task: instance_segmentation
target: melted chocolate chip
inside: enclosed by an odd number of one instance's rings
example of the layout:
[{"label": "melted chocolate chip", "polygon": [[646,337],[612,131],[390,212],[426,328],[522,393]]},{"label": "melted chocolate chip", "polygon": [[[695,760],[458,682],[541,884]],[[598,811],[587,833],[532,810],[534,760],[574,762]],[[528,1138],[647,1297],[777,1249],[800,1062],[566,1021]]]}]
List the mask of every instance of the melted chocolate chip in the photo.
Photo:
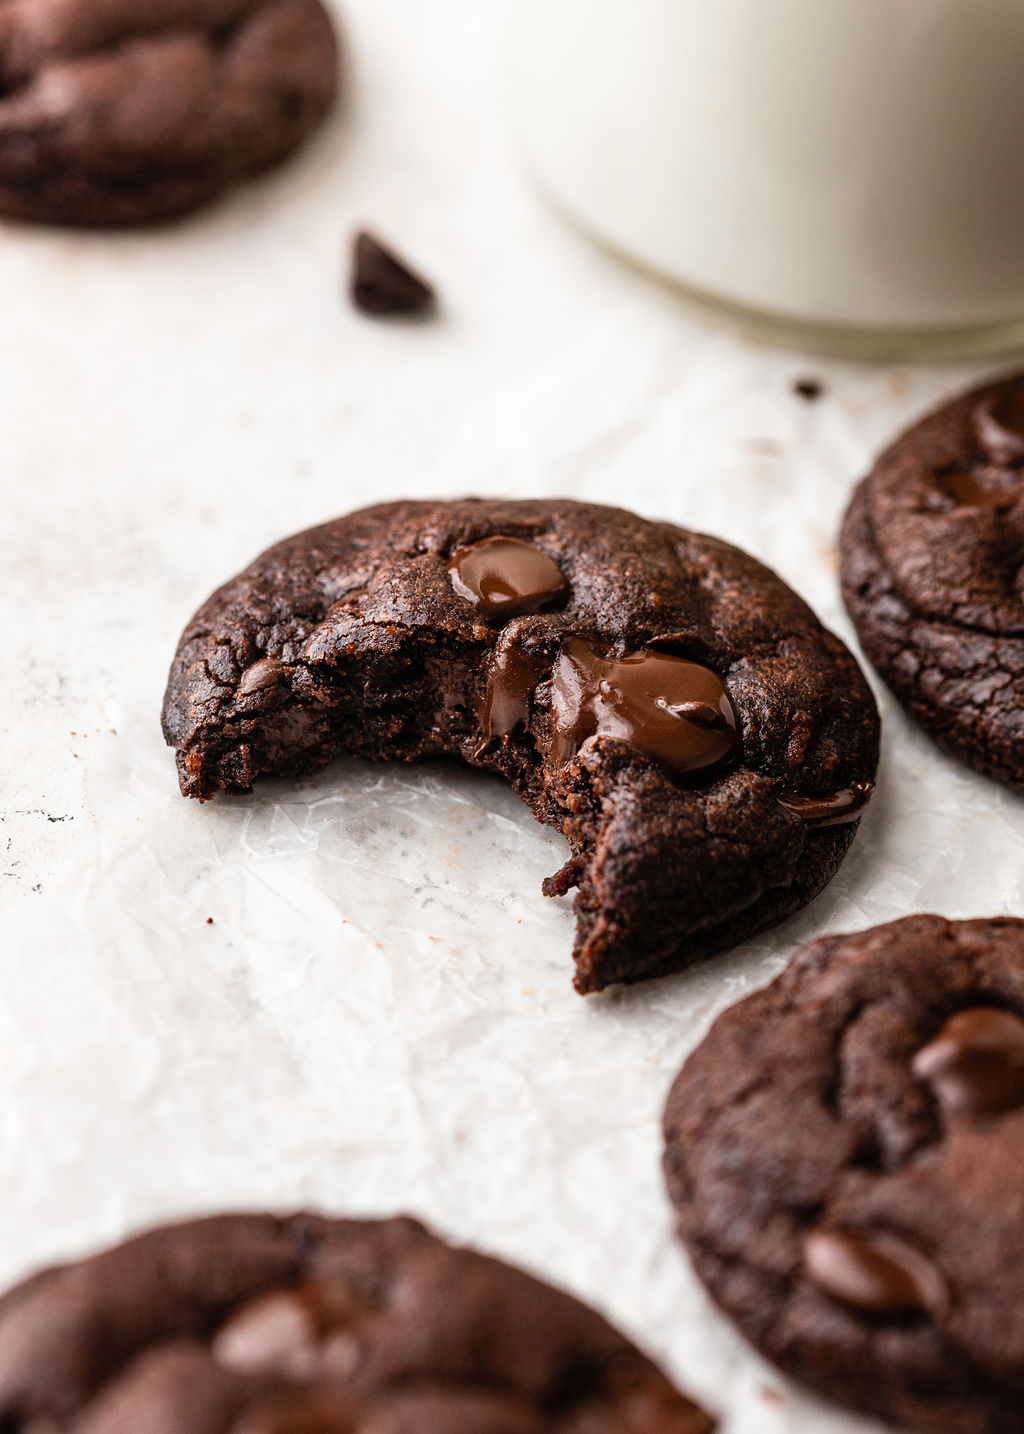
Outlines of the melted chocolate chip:
[{"label": "melted chocolate chip", "polygon": [[367,1301],[343,1282],[313,1281],[292,1288],[274,1291],[243,1306],[218,1333],[213,1345],[214,1358],[224,1367],[245,1375],[275,1375],[286,1378],[306,1380],[318,1377],[326,1361],[338,1364],[338,1351],[330,1349],[331,1344],[347,1334],[373,1310]]},{"label": "melted chocolate chip", "polygon": [[496,646],[488,666],[488,683],[481,714],[481,722],[486,740],[509,735],[529,718],[531,697],[547,665],[544,659],[530,656],[514,643],[500,644]]},{"label": "melted chocolate chip", "polygon": [[969,1115],[991,1115],[1024,1106],[1024,1021],[1012,1013],[994,1008],[976,1007],[960,1011],[947,1021],[932,1041],[918,1052],[913,1063],[913,1075],[931,1086],[942,1107],[949,1113]]},{"label": "melted chocolate chip", "polygon": [[650,650],[629,654],[621,659],[603,659],[587,644],[575,638],[555,664],[552,688],[553,758],[566,763],[592,735],[606,735],[627,742],[662,763],[675,777],[710,777],[739,759],[741,748],[736,711],[720,678],[706,667],[681,658]]},{"label": "melted chocolate chip", "polygon": [[825,827],[847,823],[857,820],[870,798],[874,789],[874,783],[868,781],[855,783],[848,787],[826,795],[801,795],[786,789],[776,795],[780,805],[812,827]]},{"label": "melted chocolate chip", "polygon": [[240,1423],[232,1426],[232,1434],[355,1434],[359,1421],[358,1413],[344,1408],[337,1399],[325,1393],[302,1392],[289,1399],[278,1400],[245,1412]]},{"label": "melted chocolate chip", "polygon": [[993,508],[999,511],[1007,511],[1016,504],[1021,495],[1022,476],[1020,472],[996,468],[978,468],[952,471],[942,474],[939,479],[942,490],[959,506],[970,507]]},{"label": "melted chocolate chip", "polygon": [[1019,430],[1015,425],[1024,420],[1024,413],[1018,414],[1013,409],[998,412],[989,404],[980,404],[974,410],[972,417],[976,437],[987,456],[997,465],[1007,465],[1024,459],[1024,431]]},{"label": "melted chocolate chip", "polygon": [[433,288],[411,269],[392,251],[365,230],[355,237],[351,295],[354,306],[366,315],[377,317],[397,315],[406,316],[426,316],[435,309],[436,299]]},{"label": "melted chocolate chip", "polygon": [[944,1302],[944,1287],[938,1271],[924,1256],[901,1241],[886,1235],[855,1236],[846,1232],[817,1230],[807,1236],[804,1247],[804,1268],[809,1279],[822,1291],[838,1301],[860,1311],[882,1317],[908,1316],[934,1310]]},{"label": "melted chocolate chip", "polygon": [[821,397],[824,391],[824,385],[818,380],[810,378],[804,378],[793,381],[793,393],[807,402],[815,402]]},{"label": "melted chocolate chip", "polygon": [[459,595],[475,605],[487,620],[500,620],[544,611],[562,603],[568,595],[568,583],[556,563],[536,546],[515,538],[495,536],[458,549],[452,556],[449,574],[453,587]]},{"label": "melted chocolate chip", "polygon": [[250,666],[243,672],[237,687],[237,696],[246,696],[275,687],[282,679],[285,669],[284,664],[277,659],[263,658]]}]

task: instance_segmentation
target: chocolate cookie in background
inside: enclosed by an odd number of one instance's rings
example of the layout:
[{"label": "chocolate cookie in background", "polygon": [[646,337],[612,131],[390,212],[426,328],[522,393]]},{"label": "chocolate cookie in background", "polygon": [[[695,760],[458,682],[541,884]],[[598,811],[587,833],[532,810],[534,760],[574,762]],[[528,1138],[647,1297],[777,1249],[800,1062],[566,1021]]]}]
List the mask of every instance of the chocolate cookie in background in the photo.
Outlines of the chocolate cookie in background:
[{"label": "chocolate cookie in background", "polygon": [[951,922],[936,916],[917,916],[853,935],[824,938],[806,946],[773,984],[726,1011],[687,1062],[672,1088],[665,1114],[665,1168],[681,1236],[709,1292],[765,1355],[830,1398],[925,1434],[1022,1434],[1024,1423],[1024,921],[1004,919]]},{"label": "chocolate cookie in background", "polygon": [[295,150],[329,111],[337,85],[338,47],[330,19],[320,0],[81,0],[2,0],[0,7],[0,216],[66,225],[131,226],[169,219],[196,209],[236,183],[271,167]]},{"label": "chocolate cookie in background", "polygon": [[882,456],[854,494],[841,531],[841,570],[844,597],[865,653],[910,715],[946,750],[986,776],[1024,791],[1024,429],[1024,374],[974,390],[930,415],[901,436]]},{"label": "chocolate cookie in background", "polygon": [[0,1429],[88,1431],[93,1434],[341,1434],[711,1434],[714,1424],[596,1312],[517,1269],[472,1251],[448,1246],[411,1219],[338,1221],[314,1216],[226,1215],[158,1229],[93,1258],[45,1272],[0,1298]]},{"label": "chocolate cookie in background", "polygon": [[341,753],[405,761],[448,754],[507,779],[538,819],[567,835],[571,859],[544,887],[552,895],[577,887],[576,987],[582,992],[677,971],[788,916],[815,896],[835,874],[870,792],[879,752],[875,703],[853,657],[779,578],[755,560],[718,540],[603,506],[565,501],[393,503],[364,510],[281,542],[214,594],[185,629],[171,670],[163,711],[165,738],[175,748],[182,791],[193,798],[249,789],[261,774],[311,772]]}]

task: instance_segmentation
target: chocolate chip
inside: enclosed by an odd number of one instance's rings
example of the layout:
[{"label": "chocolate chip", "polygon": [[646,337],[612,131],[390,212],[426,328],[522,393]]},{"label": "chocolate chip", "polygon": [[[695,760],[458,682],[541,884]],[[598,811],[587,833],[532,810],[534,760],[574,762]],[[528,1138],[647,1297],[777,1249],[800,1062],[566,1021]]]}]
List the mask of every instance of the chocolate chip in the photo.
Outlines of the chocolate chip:
[{"label": "chocolate chip", "polygon": [[292,1288],[274,1291],[243,1306],[219,1332],[213,1344],[214,1357],[223,1367],[245,1375],[272,1375],[290,1379],[307,1380],[319,1377],[336,1338],[347,1334],[373,1311],[367,1300],[339,1281],[313,1281]]},{"label": "chocolate chip", "polygon": [[399,315],[425,317],[436,309],[436,295],[430,284],[407,266],[395,253],[366,231],[356,234],[354,243],[352,276],[350,292],[353,303],[360,312],[375,317]]},{"label": "chocolate chip", "polygon": [[285,1396],[246,1412],[240,1421],[232,1426],[232,1434],[354,1434],[361,1422],[357,1411],[342,1404],[340,1395],[304,1391],[289,1397]]},{"label": "chocolate chip", "polygon": [[528,720],[532,695],[547,665],[543,658],[533,656],[523,651],[515,640],[504,644],[499,640],[488,664],[486,693],[480,717],[485,739],[508,736]]},{"label": "chocolate chip", "polygon": [[824,394],[824,386],[819,380],[808,378],[802,378],[793,382],[793,393],[808,402],[816,401]]},{"label": "chocolate chip", "polygon": [[945,1293],[941,1276],[929,1260],[902,1241],[887,1235],[856,1236],[847,1232],[816,1230],[807,1235],[804,1246],[804,1268],[809,1279],[822,1291],[840,1302],[860,1311],[884,1317],[908,1316],[934,1310],[943,1304]]},{"label": "chocolate chip", "polygon": [[783,807],[811,827],[824,827],[843,824],[857,820],[869,800],[874,789],[874,783],[866,781],[856,783],[832,793],[821,795],[802,795],[785,789],[777,794],[777,799]]},{"label": "chocolate chip", "polygon": [[998,1114],[1024,1105],[1024,1021],[1012,1013],[990,1007],[975,1007],[962,1010],[949,1019],[931,1042],[919,1051],[913,1061],[913,1072],[916,1078],[930,1085],[943,1108],[950,1113],[976,1116]]},{"label": "chocolate chip", "polygon": [[613,736],[652,756],[676,776],[711,777],[738,759],[741,749],[736,713],[722,680],[708,668],[684,659],[648,649],[617,659],[603,659],[580,639],[573,639],[555,664],[552,688],[553,758],[563,763],[569,760],[591,735]]},{"label": "chocolate chip", "polygon": [[1024,459],[1024,433],[1013,426],[1024,418],[1024,413],[1019,412],[1020,404],[1004,402],[999,412],[992,404],[979,404],[973,411],[972,418],[975,434],[986,455],[997,465],[1006,465]]},{"label": "chocolate chip", "polygon": [[941,490],[957,505],[963,507],[990,508],[1004,512],[1014,507],[1021,495],[1021,473],[1011,470],[983,467],[975,469],[954,470],[941,474],[938,479]]},{"label": "chocolate chip", "polygon": [[237,696],[247,696],[257,692],[267,690],[277,685],[282,679],[285,669],[280,661],[270,658],[263,658],[246,669],[240,678],[237,688]]},{"label": "chocolate chip", "polygon": [[569,586],[557,564],[535,545],[514,538],[493,536],[456,550],[451,559],[449,577],[456,592],[479,609],[487,620],[499,620],[540,612],[561,604],[568,597]]}]

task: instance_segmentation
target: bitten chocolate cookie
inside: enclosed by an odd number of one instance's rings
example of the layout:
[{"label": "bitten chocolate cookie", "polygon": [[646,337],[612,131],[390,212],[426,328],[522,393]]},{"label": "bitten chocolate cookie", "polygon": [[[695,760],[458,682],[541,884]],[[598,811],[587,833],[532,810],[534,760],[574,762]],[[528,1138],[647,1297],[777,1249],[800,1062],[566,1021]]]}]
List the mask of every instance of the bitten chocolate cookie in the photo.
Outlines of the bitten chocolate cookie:
[{"label": "bitten chocolate cookie", "polygon": [[360,1221],[232,1215],[159,1229],[90,1259],[43,1273],[0,1299],[0,1429],[45,1434],[318,1434],[711,1434],[713,1423],[594,1311],[514,1268],[469,1250],[449,1247],[412,1220]]},{"label": "bitten chocolate cookie", "polygon": [[917,423],[888,449],[856,491],[844,521],[841,540],[843,593],[865,652],[906,710],[949,752],[982,773],[1019,790],[1024,789],[1024,374],[969,393]]},{"label": "bitten chocolate cookie", "polygon": [[576,986],[582,992],[674,971],[782,919],[812,898],[830,880],[850,842],[876,770],[878,730],[874,701],[851,655],[773,573],[725,543],[607,507],[563,501],[465,501],[374,506],[274,546],[203,605],[181,638],[164,702],[164,732],[177,754],[182,792],[194,797],[248,789],[261,773],[310,772],[343,751],[378,759],[410,760],[446,754],[507,778],[538,819],[567,835],[572,858],[545,886],[550,895],[577,886]]},{"label": "bitten chocolate cookie", "polygon": [[675,1080],[665,1113],[666,1172],[682,1238],[712,1295],[760,1350],[786,1370],[837,1401],[928,1434],[1020,1434],[1024,1429],[1024,944],[1024,921],[1005,919],[952,922],[933,916],[916,916],[857,934],[819,940],[803,949],[776,982],[725,1012]]},{"label": "bitten chocolate cookie", "polygon": [[333,26],[318,0],[0,0],[0,216],[70,225],[127,226],[164,220],[192,211],[237,182],[275,165],[298,147],[329,109],[335,93],[338,58]]}]

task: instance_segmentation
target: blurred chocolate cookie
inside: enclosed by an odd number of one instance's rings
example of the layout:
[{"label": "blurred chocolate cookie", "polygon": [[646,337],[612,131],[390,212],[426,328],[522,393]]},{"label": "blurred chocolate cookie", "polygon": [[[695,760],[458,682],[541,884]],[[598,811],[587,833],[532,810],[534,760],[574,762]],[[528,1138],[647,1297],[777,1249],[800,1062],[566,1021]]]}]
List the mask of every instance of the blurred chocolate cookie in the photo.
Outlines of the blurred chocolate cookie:
[{"label": "blurred chocolate cookie", "polygon": [[676,971],[785,917],[815,896],[838,869],[872,788],[879,729],[873,698],[850,653],[772,572],[726,543],[611,508],[571,501],[394,503],[365,510],[279,543],[205,603],[182,635],[164,701],[164,735],[176,750],[182,792],[193,797],[248,790],[262,773],[311,772],[341,752],[402,761],[447,754],[507,778],[539,820],[566,834],[571,859],[544,888],[552,895],[577,887],[576,987],[582,992]]},{"label": "blurred chocolate cookie", "polygon": [[334,30],[320,0],[0,0],[0,216],[68,225],[117,226],[146,224],[191,212],[237,182],[275,165],[296,149],[331,107],[337,82],[338,54]]},{"label": "blurred chocolate cookie", "polygon": [[909,430],[886,451],[856,491],[845,518],[840,542],[843,595],[866,654],[907,711],[943,748],[978,771],[1014,788],[1024,787],[1024,374],[973,391],[933,413]]},{"label": "blurred chocolate cookie", "polygon": [[568,1296],[499,1261],[442,1243],[413,1220],[359,1221],[231,1215],[159,1229],[95,1257],[41,1274],[0,1299],[0,1427],[6,1430],[158,1434],[711,1434],[713,1423],[601,1317]]},{"label": "blurred chocolate cookie", "polygon": [[665,1113],[665,1169],[682,1239],[709,1291],[761,1351],[787,1371],[844,1404],[927,1434],[1021,1434],[1024,1420],[1024,1197],[1024,921],[1002,919],[951,922],[935,916],[917,916],[853,935],[825,938],[806,947],[775,982],[722,1014],[673,1085]]}]

